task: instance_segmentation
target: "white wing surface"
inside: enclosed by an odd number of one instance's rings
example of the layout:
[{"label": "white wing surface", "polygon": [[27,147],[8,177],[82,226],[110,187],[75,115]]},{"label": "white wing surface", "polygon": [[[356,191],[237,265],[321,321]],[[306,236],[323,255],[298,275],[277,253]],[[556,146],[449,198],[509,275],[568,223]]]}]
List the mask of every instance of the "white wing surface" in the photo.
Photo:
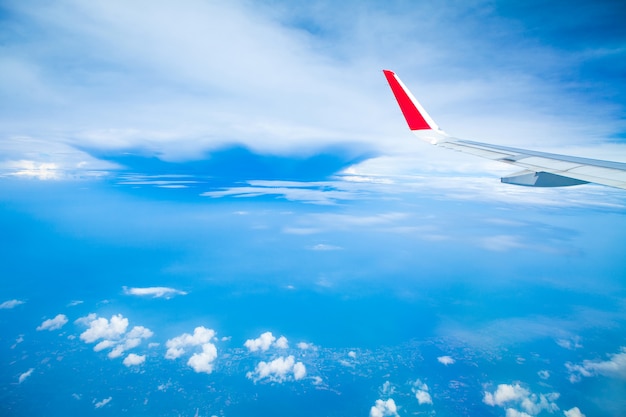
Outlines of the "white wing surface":
[{"label": "white wing surface", "polygon": [[502,178],[501,182],[519,185],[541,187],[554,187],[593,183],[619,188],[626,189],[626,163],[606,161],[520,149],[454,138],[449,136],[440,129],[393,71],[383,70],[384,74],[387,80],[410,129],[418,138],[438,146],[522,167],[523,171]]}]

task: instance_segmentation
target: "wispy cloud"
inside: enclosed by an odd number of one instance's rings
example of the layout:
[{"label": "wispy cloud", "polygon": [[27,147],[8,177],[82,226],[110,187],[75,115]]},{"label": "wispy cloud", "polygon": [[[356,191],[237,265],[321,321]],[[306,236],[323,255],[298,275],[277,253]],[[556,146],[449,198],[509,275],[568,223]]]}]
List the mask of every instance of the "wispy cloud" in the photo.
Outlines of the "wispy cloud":
[{"label": "wispy cloud", "polygon": [[30,377],[34,371],[34,368],[30,368],[29,370],[21,374],[20,375],[18,379],[18,384],[19,384],[23,383],[26,379]]},{"label": "wispy cloud", "polygon": [[63,314],[59,314],[52,319],[48,319],[42,322],[42,324],[35,329],[39,331],[46,330],[51,331],[61,329],[68,321],[68,317]]},{"label": "wispy cloud", "polygon": [[585,360],[580,364],[574,364],[570,362],[566,363],[567,370],[570,372],[570,382],[579,382],[584,377],[590,377],[600,375],[626,380],[626,347],[623,347],[619,353],[610,354],[608,360]]},{"label": "wispy cloud", "polygon": [[103,407],[110,403],[112,401],[112,397],[109,397],[97,402],[94,399],[94,408],[98,409]]},{"label": "wispy cloud", "polygon": [[316,251],[335,251],[344,249],[342,247],[328,244],[324,244],[320,243],[313,246],[309,249]]},{"label": "wispy cloud", "polygon": [[12,309],[19,305],[24,304],[25,302],[20,300],[14,299],[13,300],[9,300],[4,302],[0,304],[0,309]]},{"label": "wispy cloud", "polygon": [[123,288],[124,294],[129,295],[139,296],[143,296],[155,298],[164,298],[168,299],[174,296],[179,295],[187,295],[187,292],[168,287],[145,287],[141,288],[131,287],[131,288],[124,286]]}]

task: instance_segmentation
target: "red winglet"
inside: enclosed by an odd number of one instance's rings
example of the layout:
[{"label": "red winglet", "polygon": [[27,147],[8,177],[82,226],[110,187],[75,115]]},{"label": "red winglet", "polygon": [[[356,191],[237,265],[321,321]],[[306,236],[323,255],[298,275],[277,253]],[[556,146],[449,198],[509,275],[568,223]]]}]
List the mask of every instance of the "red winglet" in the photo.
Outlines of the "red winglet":
[{"label": "red winglet", "polygon": [[409,126],[410,130],[428,130],[432,129],[419,110],[413,101],[409,96],[395,75],[392,71],[386,70],[382,70],[398,103],[403,114]]}]

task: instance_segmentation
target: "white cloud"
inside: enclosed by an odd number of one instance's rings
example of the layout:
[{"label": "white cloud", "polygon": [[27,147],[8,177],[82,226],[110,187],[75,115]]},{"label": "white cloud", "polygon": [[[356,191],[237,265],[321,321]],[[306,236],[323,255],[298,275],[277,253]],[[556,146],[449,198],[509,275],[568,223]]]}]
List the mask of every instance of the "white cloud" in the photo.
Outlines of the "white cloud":
[{"label": "white cloud", "polygon": [[80,339],[87,343],[94,343],[101,339],[103,339],[94,346],[94,351],[101,351],[107,349],[111,349],[107,356],[112,359],[120,357],[128,350],[135,348],[140,345],[143,339],[147,339],[153,336],[153,332],[149,329],[142,326],[134,326],[128,333],[129,320],[120,314],[112,316],[110,320],[100,317],[92,313],[85,317],[79,318],[76,323],[89,327],[80,335]]},{"label": "white cloud", "polygon": [[186,333],[171,339],[166,342],[167,351],[165,357],[168,359],[175,359],[180,357],[186,353],[186,349],[201,347],[201,352],[196,352],[188,359],[187,363],[196,373],[211,373],[213,370],[213,364],[218,355],[216,346],[211,341],[216,337],[216,333],[213,329],[209,329],[202,326],[194,328],[194,335]]},{"label": "white cloud", "polygon": [[302,350],[306,350],[311,349],[313,348],[313,344],[308,343],[304,342],[299,342],[297,345],[298,348]]},{"label": "white cloud", "polygon": [[356,359],[356,358],[357,355],[355,351],[349,351],[348,353],[348,357],[353,358],[351,359]]},{"label": "white cloud", "polygon": [[126,336],[130,339],[142,339],[149,338],[153,336],[153,332],[149,329],[143,326],[134,326],[131,330]]},{"label": "white cloud", "polygon": [[249,339],[244,342],[244,346],[247,347],[250,352],[254,352],[259,350],[264,351],[268,350],[271,345],[275,340],[275,338],[271,332],[264,332],[259,338],[255,339]]},{"label": "white cloud", "polygon": [[441,357],[437,357],[438,362],[439,362],[444,365],[450,365],[455,363],[455,361],[452,357],[448,356],[439,356]]},{"label": "white cloud", "polygon": [[523,387],[518,382],[512,385],[508,384],[499,384],[495,392],[485,392],[483,399],[483,403],[493,406],[499,406],[507,409],[507,415],[518,416],[523,416],[522,411],[512,408],[511,405],[516,405],[522,408],[523,412],[534,416],[540,413],[544,410],[553,413],[559,409],[555,402],[559,398],[559,394],[554,392],[545,394],[535,394]]},{"label": "white cloud", "polygon": [[303,379],[306,375],[306,369],[305,365],[301,362],[296,362],[293,367],[293,372],[294,378],[295,380],[299,380]]},{"label": "white cloud", "polygon": [[107,355],[110,359],[113,359],[121,357],[124,353],[124,348],[123,346],[118,344],[119,345],[115,345],[113,348]]},{"label": "white cloud", "polygon": [[427,384],[424,383],[419,379],[414,382],[413,391],[417,400],[420,405],[425,404],[433,404],[432,399],[429,392],[429,388]]},{"label": "white cloud", "polygon": [[295,357],[291,355],[287,357],[279,357],[270,362],[261,361],[257,365],[254,371],[250,371],[246,375],[247,378],[257,382],[261,380],[266,380],[274,382],[282,383],[288,380],[302,380],[306,375],[306,366],[301,362],[295,362]]},{"label": "white cloud", "polygon": [[529,396],[531,392],[517,384],[513,385],[505,384],[500,384],[494,393],[486,392],[483,399],[484,403],[492,406],[496,405],[501,406],[507,403],[518,401]]},{"label": "white cloud", "polygon": [[296,201],[313,204],[324,205],[333,205],[339,200],[353,200],[358,197],[352,192],[322,188],[319,189],[311,188],[304,182],[301,187],[254,187],[250,186],[246,187],[239,186],[217,191],[208,191],[201,194],[201,196],[216,198],[226,197],[230,196],[235,197],[243,197],[276,196],[291,201]]},{"label": "white cloud", "polygon": [[375,405],[371,407],[369,415],[371,417],[381,417],[398,416],[397,409],[395,402],[392,398],[388,398],[390,399],[384,400],[380,399],[376,400]]},{"label": "white cloud", "polygon": [[217,350],[214,344],[208,343],[202,345],[202,353],[194,353],[188,361],[187,364],[194,369],[195,372],[200,373],[202,372],[210,374],[213,370],[213,363],[217,357]]},{"label": "white cloud", "polygon": [[315,251],[333,251],[340,250],[344,249],[342,247],[326,244],[317,244],[310,248]]},{"label": "white cloud", "polygon": [[97,410],[97,408],[101,408],[103,407],[112,401],[112,397],[108,397],[108,398],[102,400],[96,403],[94,399],[94,406]]},{"label": "white cloud", "polygon": [[430,395],[427,391],[419,390],[415,391],[415,396],[418,401],[419,404],[432,404],[432,399]]},{"label": "white cloud", "polygon": [[187,295],[187,292],[167,287],[156,287],[134,288],[123,287],[124,292],[126,295],[143,296],[150,296],[153,298],[164,298],[169,299],[176,295]]},{"label": "white cloud", "polygon": [[145,362],[146,356],[144,355],[139,355],[132,353],[131,353],[123,360],[123,364],[128,367],[133,366],[141,365]]},{"label": "white cloud", "polygon": [[103,340],[95,345],[93,349],[94,351],[98,352],[102,350],[108,349],[116,345],[117,342],[109,340]]},{"label": "white cloud", "polygon": [[15,342],[11,347],[11,349],[15,349],[16,348],[18,344],[22,343],[24,340],[24,335],[19,335],[16,340]]},{"label": "white cloud", "polygon": [[531,415],[525,412],[519,411],[515,409],[511,408],[507,408],[506,411],[506,417],[532,417]]},{"label": "white cloud", "polygon": [[385,381],[381,387],[379,391],[381,395],[381,396],[385,396],[388,397],[394,394],[396,390],[396,386],[392,385],[390,381]]},{"label": "white cloud", "polygon": [[105,318],[95,318],[89,322],[89,328],[80,335],[80,339],[88,343],[92,343],[99,339],[118,339],[125,333],[129,323],[127,318],[125,318],[120,314],[111,317],[110,321]]},{"label": "white cloud", "polygon": [[36,328],[37,331],[47,330],[51,331],[61,329],[68,321],[68,317],[63,314],[59,314],[54,318],[45,320],[41,325]]},{"label": "white cloud", "polygon": [[274,346],[280,349],[288,349],[289,346],[287,338],[283,336],[280,336],[276,341],[274,344]]},{"label": "white cloud", "polygon": [[541,379],[546,380],[550,378],[550,372],[547,370],[540,370],[539,372],[538,370],[538,375]]},{"label": "white cloud", "polygon": [[570,373],[570,382],[576,382],[580,381],[581,377],[589,377],[599,375],[626,380],[626,347],[622,347],[620,353],[613,354],[609,355],[609,360],[584,360],[582,364],[579,365],[570,363],[566,363],[566,366]]},{"label": "white cloud", "polygon": [[[490,138],[551,143],[613,137],[617,129],[614,114],[601,105],[588,106],[583,98],[568,96],[569,89],[551,87],[537,72],[548,69],[554,74],[583,60],[535,43],[530,47],[509,33],[509,40],[517,45],[513,54],[496,54],[502,43],[494,41],[493,33],[501,33],[510,22],[487,8],[481,10],[484,25],[491,30],[478,30],[473,19],[460,19],[473,5],[443,5],[432,14],[430,2],[372,12],[366,9],[328,3],[268,6],[260,2],[194,2],[151,4],[151,13],[144,13],[145,2],[69,2],[29,8],[17,1],[9,7],[29,35],[29,42],[13,44],[10,38],[3,61],[4,75],[0,85],[8,100],[17,104],[4,116],[19,134],[34,132],[43,136],[54,125],[54,143],[77,143],[117,150],[144,148],[169,159],[193,158],[224,143],[225,136],[252,149],[280,153],[360,140],[388,155],[409,149],[401,120],[380,73],[381,62],[393,62],[409,86],[420,85],[420,95],[430,98],[430,114],[446,116],[450,133],[465,137]],[[85,57],[72,67],[72,88],[67,88],[66,75],[47,63],[49,55],[64,63],[74,56]],[[88,155],[75,151],[81,158],[67,161],[67,153],[57,152],[52,161],[31,161],[34,168],[74,165]],[[408,49],[432,58],[415,63],[404,51]],[[88,51],[106,51],[106,70]],[[308,30],[310,25],[326,28],[321,36]],[[486,53],[468,57],[467,52],[479,46]],[[11,159],[22,160],[27,152],[18,148]],[[45,114],[51,103],[60,107],[57,113]],[[554,114],[566,114],[562,123],[554,123]],[[304,28],[298,22],[303,14],[310,23]],[[430,17],[416,28],[415,21],[426,15]],[[249,62],[256,62],[252,77]],[[75,125],[85,126],[85,130],[76,132]],[[229,38],[228,46],[217,40]],[[509,96],[516,96],[514,109]],[[587,51],[578,56],[589,58]]]},{"label": "white cloud", "polygon": [[19,375],[18,382],[20,384],[26,380],[27,378],[31,376],[34,370],[34,368],[30,368],[29,370]]},{"label": "white cloud", "polygon": [[583,346],[580,342],[580,338],[578,337],[574,337],[570,339],[557,339],[556,342],[559,346],[569,350],[573,350],[578,349],[583,347]]},{"label": "white cloud", "polygon": [[4,302],[0,304],[0,309],[11,309],[17,306],[25,303],[24,301],[13,299],[14,300],[9,300]]},{"label": "white cloud", "polygon": [[199,326],[194,329],[193,335],[186,333],[171,339],[166,342],[167,351],[165,357],[168,359],[175,359],[181,356],[185,353],[185,348],[199,346],[209,343],[216,335],[215,330],[206,328],[203,326]]},{"label": "white cloud", "polygon": [[565,417],[586,417],[585,414],[582,413],[578,407],[574,407],[568,410],[564,410],[564,413]]}]

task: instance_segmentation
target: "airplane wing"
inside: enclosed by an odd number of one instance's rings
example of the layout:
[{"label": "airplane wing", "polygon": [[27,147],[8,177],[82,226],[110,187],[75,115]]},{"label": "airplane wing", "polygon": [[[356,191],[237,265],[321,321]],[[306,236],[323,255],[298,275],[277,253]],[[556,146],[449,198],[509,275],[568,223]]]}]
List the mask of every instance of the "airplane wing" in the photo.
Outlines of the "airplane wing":
[{"label": "airplane wing", "polygon": [[594,183],[619,188],[626,189],[626,163],[615,162],[570,156],[527,150],[472,141],[459,139],[451,137],[441,130],[399,78],[392,71],[384,70],[384,74],[410,129],[418,138],[438,146],[475,155],[489,159],[523,167],[523,171],[501,178],[501,182],[518,185],[540,187],[549,187],[568,186],[589,183]]}]

